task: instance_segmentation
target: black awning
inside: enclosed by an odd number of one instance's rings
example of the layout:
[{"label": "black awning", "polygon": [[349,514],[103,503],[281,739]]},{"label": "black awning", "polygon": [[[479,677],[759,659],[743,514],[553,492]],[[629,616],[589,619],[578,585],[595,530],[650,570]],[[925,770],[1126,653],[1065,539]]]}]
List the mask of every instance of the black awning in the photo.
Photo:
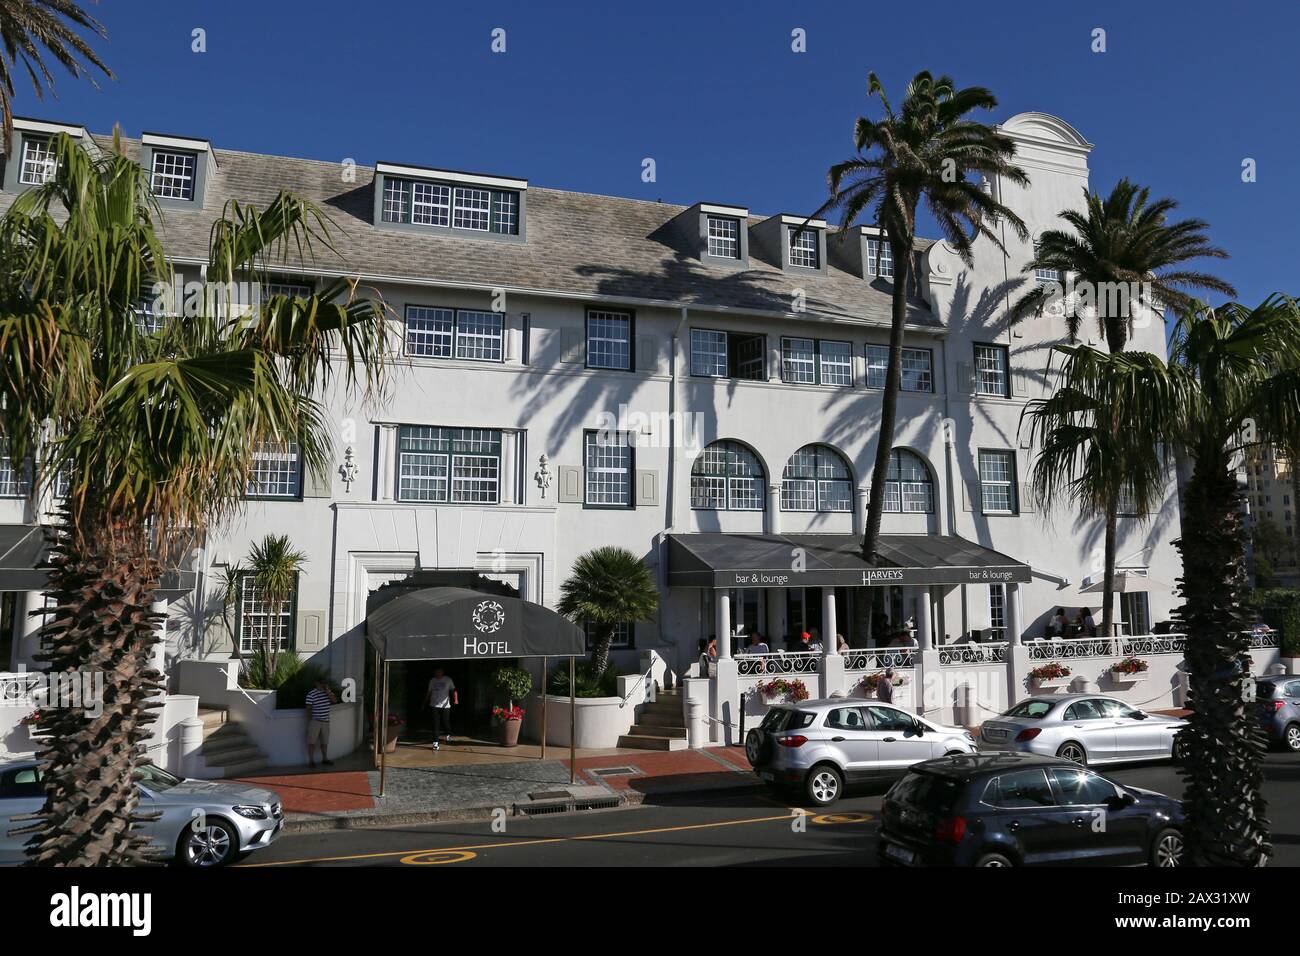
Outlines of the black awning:
[{"label": "black awning", "polygon": [[456,587],[429,587],[400,595],[369,611],[366,621],[367,638],[384,659],[388,661],[528,657],[570,657],[586,655],[586,636],[580,628],[553,610],[519,598]]},{"label": "black awning", "polygon": [[48,550],[42,527],[27,525],[0,525],[0,591],[30,591],[43,589],[47,582],[47,572],[36,567],[45,560]]},{"label": "black awning", "polygon": [[860,538],[854,535],[798,534],[693,533],[668,535],[668,585],[706,588],[904,585],[1028,582],[1032,573],[1029,565],[954,535],[880,535],[877,564],[869,564],[860,555]]}]

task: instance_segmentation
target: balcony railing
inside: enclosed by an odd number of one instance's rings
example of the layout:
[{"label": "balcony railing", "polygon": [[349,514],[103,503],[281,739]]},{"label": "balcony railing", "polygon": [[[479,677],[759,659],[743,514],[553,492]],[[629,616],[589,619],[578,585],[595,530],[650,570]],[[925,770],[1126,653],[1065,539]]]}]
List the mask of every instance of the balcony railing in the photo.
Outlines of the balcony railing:
[{"label": "balcony railing", "polygon": [[738,676],[744,676],[818,673],[821,652],[811,651],[798,652],[775,652],[764,654],[741,654],[736,656]]},{"label": "balcony railing", "polygon": [[906,669],[915,667],[916,648],[853,648],[844,654],[845,671],[876,670],[886,668]]},{"label": "balcony railing", "polygon": [[7,706],[16,706],[29,707],[34,706],[33,692],[43,683],[44,678],[43,674],[32,672],[19,672],[15,673],[0,673],[0,707]]},{"label": "balcony railing", "polygon": [[1006,661],[1007,642],[981,642],[939,646],[939,662],[941,666],[953,666],[983,663],[1002,663]]}]

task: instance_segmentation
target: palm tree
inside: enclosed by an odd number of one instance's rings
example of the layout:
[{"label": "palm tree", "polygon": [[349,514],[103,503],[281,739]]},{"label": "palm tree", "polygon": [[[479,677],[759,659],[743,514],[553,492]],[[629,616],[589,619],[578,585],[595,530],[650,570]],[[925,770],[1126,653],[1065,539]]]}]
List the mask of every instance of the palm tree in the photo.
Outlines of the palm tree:
[{"label": "palm tree", "polygon": [[[288,535],[267,535],[259,542],[254,542],[250,547],[247,566],[237,563],[226,569],[222,582],[223,606],[225,610],[237,607],[245,580],[251,580],[255,589],[260,593],[273,616],[284,612],[292,599],[298,577],[308,560],[305,552],[294,549]],[[270,641],[266,647],[259,650],[267,656],[270,667],[273,672],[278,648]],[[235,657],[239,655],[239,640],[234,641]]]},{"label": "palm tree", "polygon": [[987,89],[976,87],[958,89],[951,78],[922,71],[909,83],[901,109],[895,113],[876,74],[868,74],[868,95],[879,98],[885,117],[878,121],[860,116],[854,127],[854,156],[828,170],[830,197],[813,215],[839,210],[841,242],[859,216],[869,212],[876,225],[884,229],[894,262],[889,356],[880,416],[880,430],[870,489],[870,498],[862,545],[864,559],[874,562],[883,509],[889,460],[893,447],[901,372],[901,353],[908,306],[908,287],[916,272],[913,257],[917,208],[923,201],[946,239],[968,265],[973,262],[973,243],[981,235],[1002,249],[1002,242],[989,227],[994,219],[1006,222],[1019,236],[1028,236],[1021,218],[982,189],[979,179],[998,177],[1020,185],[1028,184],[1027,173],[1011,162],[1015,149],[1012,139],[969,117],[974,110],[991,110],[998,102]]},{"label": "palm tree", "polygon": [[1184,633],[1191,714],[1178,742],[1185,786],[1187,861],[1199,865],[1261,865],[1272,853],[1261,791],[1263,742],[1242,690],[1251,676],[1251,658],[1240,601],[1246,588],[1245,545],[1234,464],[1244,448],[1275,442],[1300,430],[1300,305],[1277,295],[1252,310],[1234,303],[1217,310],[1199,309],[1181,316],[1174,329],[1169,364],[1145,353],[1107,353],[1085,348],[1069,352],[1066,394],[1082,393],[1091,405],[1112,401],[1123,409],[1118,425],[1141,437],[1127,442],[1126,461],[1132,465],[1143,448],[1149,457],[1140,467],[1148,472],[1175,447],[1191,469],[1182,494],[1182,536],[1176,543],[1184,565],[1177,587],[1185,603],[1175,612]]},{"label": "palm tree", "polygon": [[1119,180],[1107,198],[1085,188],[1085,211],[1065,210],[1058,215],[1071,230],[1046,230],[1037,240],[1034,256],[1023,272],[1032,277],[1037,270],[1053,270],[1063,279],[1071,277],[1077,290],[1088,289],[1087,297],[1064,297],[1059,284],[1037,283],[1012,306],[1012,321],[1020,321],[1056,300],[1062,309],[1071,343],[1077,339],[1082,323],[1092,318],[1111,352],[1122,351],[1128,341],[1129,320],[1165,306],[1180,314],[1196,308],[1190,290],[1215,291],[1231,297],[1237,293],[1230,284],[1212,275],[1179,267],[1197,258],[1227,259],[1229,254],[1209,243],[1206,222],[1192,218],[1169,223],[1168,216],[1179,204],[1169,197],[1150,201],[1149,190],[1126,179]]},{"label": "palm tree", "polygon": [[[1061,283],[1036,283],[1011,307],[1013,323],[1049,308],[1063,312],[1070,341],[1074,343],[1084,322],[1094,320],[1111,353],[1122,351],[1127,343],[1130,319],[1153,315],[1156,308],[1167,306],[1180,313],[1191,309],[1195,302],[1184,290],[1208,290],[1234,296],[1233,286],[1209,274],[1178,268],[1197,258],[1227,258],[1227,253],[1211,245],[1204,232],[1208,224],[1194,218],[1169,223],[1168,214],[1178,207],[1176,201],[1166,198],[1150,201],[1149,190],[1123,178],[1104,199],[1098,192],[1085,190],[1085,211],[1065,210],[1058,215],[1071,229],[1046,231],[1039,237],[1033,258],[1023,272],[1032,277],[1037,270],[1050,270],[1084,294],[1064,295]],[[1103,633],[1112,632],[1119,496],[1098,501],[1090,513],[1104,520]]]},{"label": "palm tree", "polygon": [[[159,620],[149,609],[162,567],[182,537],[190,539],[239,510],[257,449],[267,443],[296,443],[306,468],[323,471],[330,456],[331,430],[317,397],[329,386],[374,397],[380,388],[386,343],[383,305],[357,295],[356,283],[337,279],[306,298],[274,297],[249,310],[199,301],[197,313],[164,318],[159,329],[141,322],[137,306],[169,279],[147,172],[123,155],[120,142],[96,157],[62,134],[54,142],[57,170],[52,180],[19,196],[0,222],[0,426],[15,461],[47,456],[33,493],[57,474],[65,475],[67,489],[53,539],[48,591],[55,601],[41,633],[50,650],[42,659],[53,672],[100,671],[104,677],[103,712],[94,717],[79,709],[53,707],[40,723],[52,742],[39,756],[47,772],[47,797],[27,843],[30,863],[57,865],[108,865],[137,861],[142,842],[136,832],[134,775],[153,714],[148,699],[161,689],[150,661]],[[283,191],[263,209],[231,203],[211,229],[208,269],[209,292],[301,263],[319,245],[330,249],[328,221],[318,207]]]},{"label": "palm tree", "polygon": [[604,674],[608,666],[608,656],[615,628],[621,624],[652,619],[658,607],[658,591],[646,563],[626,548],[605,545],[582,555],[575,562],[570,577],[561,584],[561,599],[558,605],[559,612],[590,629],[592,642],[591,674],[596,677]]},{"label": "palm tree", "polygon": [[43,84],[53,89],[54,79],[42,49],[60,63],[76,78],[93,66],[112,79],[113,75],[86,41],[72,27],[87,29],[102,39],[107,37],[105,27],[72,0],[0,0],[0,90],[0,153],[7,152],[12,130],[12,101],[15,94],[14,73],[20,67],[30,78],[38,99],[43,95]]}]

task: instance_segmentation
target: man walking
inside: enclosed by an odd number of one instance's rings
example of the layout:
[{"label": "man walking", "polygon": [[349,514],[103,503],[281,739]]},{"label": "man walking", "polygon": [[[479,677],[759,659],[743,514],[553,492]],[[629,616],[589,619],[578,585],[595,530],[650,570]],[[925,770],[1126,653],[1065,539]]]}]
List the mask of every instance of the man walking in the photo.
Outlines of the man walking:
[{"label": "man walking", "polygon": [[892,703],[893,695],[893,680],[894,672],[892,668],[886,668],[884,674],[877,684],[877,698],[883,702]]},{"label": "man walking", "polygon": [[458,694],[453,681],[445,675],[443,668],[437,667],[428,685],[426,704],[432,709],[433,715],[434,737],[432,748],[436,753],[440,748],[440,741],[451,742],[451,708],[453,704],[459,705]]},{"label": "man walking", "polygon": [[305,704],[307,719],[307,748],[310,768],[316,768],[315,748],[319,747],[322,766],[333,766],[333,761],[328,759],[329,723],[332,705],[338,702],[326,679],[322,677],[317,680],[313,689],[306,695]]}]

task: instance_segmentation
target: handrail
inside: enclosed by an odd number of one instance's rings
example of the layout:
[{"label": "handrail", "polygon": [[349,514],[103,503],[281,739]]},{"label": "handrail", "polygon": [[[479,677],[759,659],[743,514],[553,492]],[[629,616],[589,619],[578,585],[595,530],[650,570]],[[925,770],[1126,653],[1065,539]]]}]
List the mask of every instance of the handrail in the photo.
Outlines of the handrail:
[{"label": "handrail", "polygon": [[[626,706],[628,702],[635,692],[637,688],[642,682],[646,682],[647,686],[653,689],[654,684],[652,678],[654,666],[653,661],[644,674],[638,674],[637,679],[633,684],[631,689],[622,699],[619,705],[621,709]],[[646,702],[653,703],[654,699],[653,690],[647,696]]]}]

